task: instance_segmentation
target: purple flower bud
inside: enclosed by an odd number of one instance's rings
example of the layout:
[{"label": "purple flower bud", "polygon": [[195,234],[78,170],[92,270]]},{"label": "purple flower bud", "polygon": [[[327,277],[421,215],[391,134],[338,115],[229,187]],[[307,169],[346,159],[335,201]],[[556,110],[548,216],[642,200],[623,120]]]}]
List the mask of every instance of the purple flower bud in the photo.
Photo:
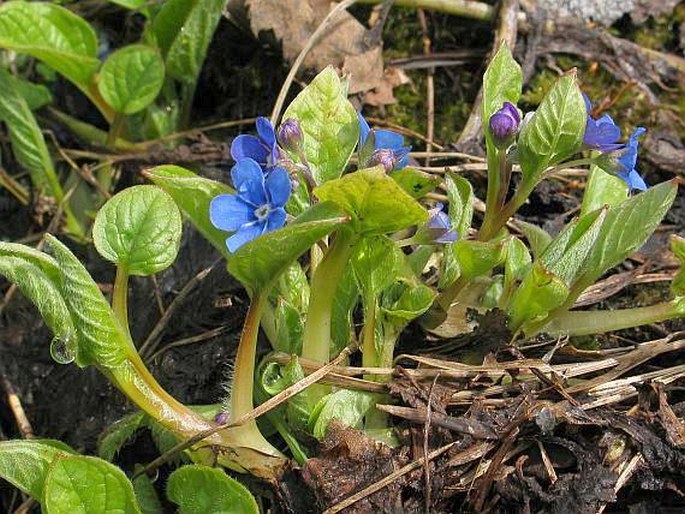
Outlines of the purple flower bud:
[{"label": "purple flower bud", "polygon": [[366,165],[370,167],[381,165],[387,173],[401,167],[401,164],[408,154],[412,147],[402,147],[398,149],[391,149],[383,148],[375,150],[369,159]]},{"label": "purple flower bud", "polygon": [[295,119],[287,119],[280,125],[278,133],[278,140],[280,144],[285,150],[296,153],[301,152],[303,143],[303,134],[299,122]]},{"label": "purple flower bud", "polygon": [[220,412],[215,416],[214,421],[217,423],[222,425],[228,423],[230,419],[230,413],[226,412]]},{"label": "purple flower bud", "polygon": [[510,102],[504,102],[503,107],[491,116],[489,122],[489,127],[495,143],[498,148],[506,148],[513,142],[514,138],[518,131],[521,120],[520,114],[517,108]]}]

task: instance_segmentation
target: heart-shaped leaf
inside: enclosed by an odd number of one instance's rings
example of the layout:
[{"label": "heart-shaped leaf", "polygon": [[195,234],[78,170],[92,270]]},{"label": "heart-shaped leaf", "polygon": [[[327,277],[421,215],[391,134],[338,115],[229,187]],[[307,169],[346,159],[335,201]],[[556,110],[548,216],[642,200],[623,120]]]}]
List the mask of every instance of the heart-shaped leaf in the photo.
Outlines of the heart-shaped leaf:
[{"label": "heart-shaped leaf", "polygon": [[100,64],[97,58],[97,41],[95,33],[87,22],[67,9],[51,2],[28,2],[16,0],[7,2],[0,6],[0,46],[21,53],[27,54],[41,60],[71,81],[88,96],[92,96],[91,86],[93,77]]},{"label": "heart-shaped leaf", "polygon": [[135,496],[132,484],[121,470],[108,462],[94,457],[62,454],[58,456],[51,465],[45,481],[42,504],[48,514],[140,514],[141,512]]},{"label": "heart-shaped leaf", "polygon": [[428,213],[417,201],[410,196],[391,178],[387,175],[381,167],[375,167],[348,174],[338,179],[330,181],[314,190],[314,193],[319,199],[336,203],[352,218],[351,226],[355,232],[362,235],[385,234],[424,223],[428,218]]},{"label": "heart-shaped leaf", "polygon": [[43,491],[50,464],[55,460],[58,455],[67,455],[76,453],[69,447],[60,441],[36,439],[32,440],[18,440],[0,441],[0,477],[31,496],[40,501]]},{"label": "heart-shaped leaf", "polygon": [[109,56],[103,65],[99,75],[98,89],[105,100],[117,113],[132,114],[143,109],[155,100],[164,82],[164,64],[159,51],[151,47],[143,45],[130,45],[116,51]]},{"label": "heart-shaped leaf", "polygon": [[181,215],[172,197],[161,189],[155,186],[142,185],[128,188],[111,198],[99,211],[93,227],[93,239],[98,252],[108,260],[127,270],[129,274],[146,276],[162,271],[173,263],[179,250],[182,227]]},{"label": "heart-shaped leaf", "polygon": [[333,67],[327,67],[315,77],[311,83],[294,99],[283,115],[283,119],[295,119],[299,121],[304,137],[304,152],[315,180],[319,184],[340,177],[344,170],[357,144],[359,137],[359,125],[357,113],[352,105],[347,99],[347,88],[341,81]]},{"label": "heart-shaped leaf", "polygon": [[229,477],[220,469],[199,465],[188,465],[178,469],[170,476],[167,485],[167,495],[170,500],[178,505],[180,514],[230,513],[235,514],[259,514],[259,509],[255,500],[248,490],[238,481]]}]

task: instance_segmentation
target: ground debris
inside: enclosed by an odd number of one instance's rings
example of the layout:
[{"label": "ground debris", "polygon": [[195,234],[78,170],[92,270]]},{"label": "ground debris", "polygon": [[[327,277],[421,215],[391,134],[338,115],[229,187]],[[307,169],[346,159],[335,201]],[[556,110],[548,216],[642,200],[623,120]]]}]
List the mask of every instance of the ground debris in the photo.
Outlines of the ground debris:
[{"label": "ground debris", "polygon": [[[323,509],[334,505],[354,493],[390,474],[405,463],[405,459],[386,446],[378,443],[361,432],[347,428],[337,423],[332,423],[326,438],[321,444],[321,450],[318,457],[308,460],[303,469],[303,478],[314,491],[319,507]],[[402,501],[401,496],[403,481],[399,480],[388,485],[380,491],[360,500],[346,510],[347,513],[393,513],[402,511]]]}]

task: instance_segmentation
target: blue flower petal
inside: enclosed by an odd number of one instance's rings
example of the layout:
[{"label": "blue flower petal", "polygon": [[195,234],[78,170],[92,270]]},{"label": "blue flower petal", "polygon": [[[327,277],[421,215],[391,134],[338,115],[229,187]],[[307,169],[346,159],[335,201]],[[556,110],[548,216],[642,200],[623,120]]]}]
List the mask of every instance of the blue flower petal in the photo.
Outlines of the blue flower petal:
[{"label": "blue flower petal", "polygon": [[226,244],[230,252],[233,253],[243,245],[257,238],[262,234],[264,227],[264,223],[255,221],[249,224],[244,225],[233,235],[226,239]]},{"label": "blue flower petal", "polygon": [[245,158],[237,162],[231,169],[231,176],[234,187],[236,190],[240,190],[241,186],[248,181],[259,182],[264,180],[264,174],[259,164],[254,160],[250,158]]},{"label": "blue flower petal", "polygon": [[289,176],[285,169],[280,167],[276,167],[270,172],[265,182],[265,187],[269,199],[269,203],[274,207],[283,207],[289,199],[292,188],[292,184]]},{"label": "blue flower petal", "polygon": [[267,218],[265,229],[264,228],[264,233],[283,227],[285,223],[287,215],[283,208],[278,208],[271,210]]},{"label": "blue flower petal", "polygon": [[639,143],[637,138],[643,135],[646,131],[646,129],[642,127],[637,127],[631,135],[628,142],[626,143],[625,148],[621,153],[623,154],[618,158],[618,162],[623,169],[624,173],[630,173],[635,167],[637,160],[637,155]]},{"label": "blue flower petal", "polygon": [[614,149],[619,146],[616,142],[620,139],[621,133],[620,129],[609,115],[605,114],[600,118],[595,120],[588,116],[583,142],[588,146],[599,149],[603,151],[609,151]]},{"label": "blue flower petal", "polygon": [[361,112],[357,111],[359,126],[360,131],[359,144],[360,147],[363,147],[366,141],[371,130],[369,124],[362,115]]},{"label": "blue flower petal", "polygon": [[255,221],[254,208],[243,201],[236,195],[222,194],[211,200],[209,211],[210,221],[217,229],[228,231],[235,231],[245,224]]},{"label": "blue flower petal", "polygon": [[231,157],[237,162],[243,159],[248,158],[252,159],[261,164],[265,164],[270,153],[270,149],[266,148],[257,136],[249,135],[238,135],[233,141],[231,145]]},{"label": "blue flower petal", "polygon": [[648,190],[647,184],[637,170],[633,169],[628,175],[627,178],[622,177],[626,182],[630,190],[636,189],[642,191]]},{"label": "blue flower petal", "polygon": [[257,117],[256,124],[257,132],[262,143],[268,148],[270,153],[276,145],[276,139],[275,130],[273,126],[269,120],[265,117]]},{"label": "blue flower petal", "polygon": [[374,130],[375,138],[375,150],[382,149],[398,150],[404,146],[404,137],[400,134],[387,130]]}]

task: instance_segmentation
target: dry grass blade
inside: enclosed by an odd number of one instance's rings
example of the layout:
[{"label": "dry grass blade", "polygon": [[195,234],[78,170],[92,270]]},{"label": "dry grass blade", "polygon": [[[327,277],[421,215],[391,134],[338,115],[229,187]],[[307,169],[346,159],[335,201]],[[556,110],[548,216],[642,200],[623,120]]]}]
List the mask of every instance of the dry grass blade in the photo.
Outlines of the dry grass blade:
[{"label": "dry grass blade", "polygon": [[[498,438],[497,434],[489,427],[478,421],[470,419],[457,418],[434,411],[430,413],[430,418],[432,424],[442,427],[457,433],[469,435],[476,439],[480,439],[493,440]],[[429,416],[428,411],[424,408],[415,408],[387,405],[376,405],[376,408],[380,410],[415,423],[425,423]]]}]

